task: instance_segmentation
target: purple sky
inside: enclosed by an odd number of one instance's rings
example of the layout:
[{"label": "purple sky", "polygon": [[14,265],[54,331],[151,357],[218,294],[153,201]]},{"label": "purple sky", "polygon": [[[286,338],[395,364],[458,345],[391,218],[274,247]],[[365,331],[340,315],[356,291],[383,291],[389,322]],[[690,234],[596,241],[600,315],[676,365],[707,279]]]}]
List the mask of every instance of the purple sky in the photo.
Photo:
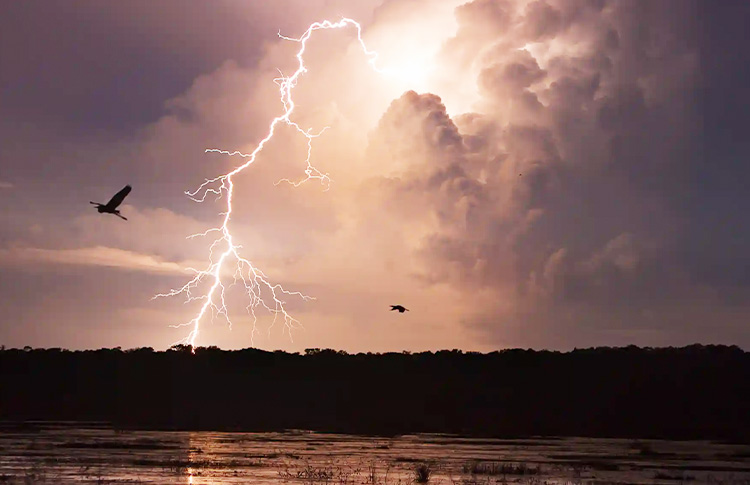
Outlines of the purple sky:
[{"label": "purple sky", "polygon": [[[296,38],[314,21],[350,17],[362,23],[364,42],[378,54],[379,73],[370,67],[352,28],[314,33],[305,58],[308,70],[296,87],[294,120],[306,129],[330,128],[314,141],[311,162],[333,179],[329,190],[313,181],[296,188],[275,181],[304,178],[306,139],[288,128],[281,129],[253,165],[236,178],[232,230],[244,253],[276,283],[317,298],[311,302],[289,297],[286,309],[305,327],[288,335],[260,311],[254,346],[292,350],[326,346],[355,352],[455,348],[483,351],[508,347],[568,349],[596,345],[667,346],[699,342],[750,345],[750,197],[747,193],[750,113],[748,34],[750,3],[685,0],[544,0],[198,1],[26,1],[5,3],[0,20],[0,339],[1,345],[80,348],[153,346],[162,349],[185,337],[188,329],[169,326],[191,321],[201,304],[177,298],[150,300],[190,280],[186,267],[207,265],[211,238],[185,238],[220,224],[224,201],[193,202],[183,193],[243,163],[243,158],[204,153],[206,147],[251,152],[283,109],[273,79],[294,72],[297,44],[278,39],[277,31]],[[245,310],[248,298],[234,288],[228,294],[232,330],[223,316],[205,319],[197,344],[235,348],[250,347],[252,322]],[[134,187],[122,208],[128,222],[94,212],[88,200],[105,201],[127,182]],[[396,302],[412,310],[403,315],[387,311]]]}]

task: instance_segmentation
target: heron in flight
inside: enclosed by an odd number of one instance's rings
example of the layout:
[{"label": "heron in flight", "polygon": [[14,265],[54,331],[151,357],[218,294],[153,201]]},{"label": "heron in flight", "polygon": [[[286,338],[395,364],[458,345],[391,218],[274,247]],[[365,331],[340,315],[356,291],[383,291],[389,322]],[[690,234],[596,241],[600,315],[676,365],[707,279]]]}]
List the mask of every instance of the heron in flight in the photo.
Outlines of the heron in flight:
[{"label": "heron in flight", "polygon": [[401,305],[391,305],[391,311],[395,311],[396,310],[400,312],[400,313],[404,313],[405,311],[409,311],[408,309]]},{"label": "heron in flight", "polygon": [[105,204],[90,201],[90,203],[97,206],[96,208],[99,213],[108,213],[113,214],[119,217],[124,220],[127,220],[127,218],[121,215],[119,210],[116,209],[123,201],[133,188],[129,185],[127,185],[117,193]]}]

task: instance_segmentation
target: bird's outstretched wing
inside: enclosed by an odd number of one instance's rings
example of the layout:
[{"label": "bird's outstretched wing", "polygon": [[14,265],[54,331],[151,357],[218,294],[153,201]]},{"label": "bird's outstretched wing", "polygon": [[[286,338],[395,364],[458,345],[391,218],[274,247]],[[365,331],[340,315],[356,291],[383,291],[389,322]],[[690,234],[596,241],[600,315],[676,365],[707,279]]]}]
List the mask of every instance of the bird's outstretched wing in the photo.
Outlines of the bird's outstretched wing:
[{"label": "bird's outstretched wing", "polygon": [[106,205],[107,209],[114,209],[118,207],[122,203],[125,198],[130,192],[133,188],[129,185],[126,185],[125,187],[112,197]]}]

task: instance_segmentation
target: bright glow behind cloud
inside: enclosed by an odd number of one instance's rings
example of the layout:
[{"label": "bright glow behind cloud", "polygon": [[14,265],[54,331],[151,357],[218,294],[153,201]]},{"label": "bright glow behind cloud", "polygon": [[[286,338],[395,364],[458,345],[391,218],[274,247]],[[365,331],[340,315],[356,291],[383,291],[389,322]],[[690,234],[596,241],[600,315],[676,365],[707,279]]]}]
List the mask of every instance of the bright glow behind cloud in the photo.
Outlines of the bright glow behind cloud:
[{"label": "bright glow behind cloud", "polygon": [[[286,311],[287,299],[294,298],[309,300],[313,298],[298,291],[288,291],[280,284],[271,282],[269,277],[258,267],[241,254],[242,245],[236,242],[230,225],[235,187],[234,178],[256,161],[267,143],[272,141],[277,130],[284,125],[292,128],[307,140],[307,151],[305,177],[295,181],[285,178],[279,181],[298,187],[306,182],[317,180],[328,186],[331,178],[311,164],[313,141],[322,135],[327,127],[314,134],[311,129],[303,129],[292,117],[297,106],[293,92],[299,80],[308,70],[306,58],[307,44],[315,32],[321,30],[333,30],[351,27],[355,29],[357,41],[375,72],[387,77],[395,77],[403,82],[413,82],[416,77],[426,80],[429,74],[428,62],[407,62],[382,68],[376,64],[379,54],[370,50],[364,43],[360,24],[351,19],[344,18],[337,22],[325,21],[312,23],[301,37],[295,38],[278,35],[284,40],[300,44],[295,56],[298,62],[296,70],[289,76],[282,75],[273,81],[279,86],[280,101],[283,107],[282,113],[270,121],[267,134],[250,153],[211,148],[205,151],[243,157],[247,161],[225,174],[207,180],[196,189],[185,193],[195,202],[204,202],[208,196],[226,199],[226,209],[222,215],[222,224],[189,237],[216,237],[209,246],[208,267],[204,269],[193,269],[195,277],[182,286],[154,297],[162,297],[184,295],[187,302],[200,301],[201,305],[195,317],[188,322],[174,327],[191,326],[190,334],[181,342],[194,346],[200,330],[201,321],[207,316],[223,316],[231,328],[226,292],[234,285],[239,285],[246,291],[249,302],[246,308],[253,320],[252,337],[256,332],[256,309],[265,310],[274,316],[269,331],[279,317],[291,339],[293,329],[300,328],[299,321]],[[233,282],[225,282],[223,276],[228,264],[234,269]],[[421,59],[434,58],[434,53],[429,56],[420,51]],[[207,290],[200,290],[206,283],[210,286]],[[414,57],[417,51],[406,52]]]}]

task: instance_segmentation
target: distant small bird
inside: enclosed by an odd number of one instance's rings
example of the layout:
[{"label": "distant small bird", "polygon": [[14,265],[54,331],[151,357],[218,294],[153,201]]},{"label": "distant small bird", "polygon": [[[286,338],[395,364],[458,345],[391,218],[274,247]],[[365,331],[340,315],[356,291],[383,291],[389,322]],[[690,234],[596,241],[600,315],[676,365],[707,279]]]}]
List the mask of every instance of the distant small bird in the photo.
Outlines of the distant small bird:
[{"label": "distant small bird", "polygon": [[401,305],[391,305],[391,311],[397,310],[398,311],[401,313],[404,313],[405,311],[409,311],[408,309]]},{"label": "distant small bird", "polygon": [[119,210],[116,209],[123,201],[133,188],[129,185],[127,185],[116,194],[105,204],[90,201],[90,203],[97,206],[96,208],[99,213],[108,213],[113,214],[123,219],[123,220],[127,220],[127,218],[121,215]]}]

